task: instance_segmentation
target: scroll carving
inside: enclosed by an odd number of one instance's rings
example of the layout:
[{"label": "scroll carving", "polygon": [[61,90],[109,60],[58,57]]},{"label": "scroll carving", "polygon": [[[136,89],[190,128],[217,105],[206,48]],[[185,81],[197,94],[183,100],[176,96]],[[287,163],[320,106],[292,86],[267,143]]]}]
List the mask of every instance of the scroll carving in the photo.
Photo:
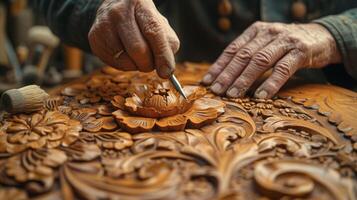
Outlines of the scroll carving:
[{"label": "scroll carving", "polygon": [[356,123],[357,94],[330,86],[304,86],[283,91],[277,97],[270,100],[263,100],[251,98],[231,99],[215,96],[198,83],[208,66],[189,63],[178,66],[177,75],[189,97],[187,102],[164,80],[158,78],[151,73],[123,72],[107,67],[87,78],[59,89],[46,103],[42,111],[30,114],[4,115],[0,128],[0,199],[58,198],[63,199],[276,199],[280,198],[291,199],[297,198],[316,199],[356,199],[357,146]]}]

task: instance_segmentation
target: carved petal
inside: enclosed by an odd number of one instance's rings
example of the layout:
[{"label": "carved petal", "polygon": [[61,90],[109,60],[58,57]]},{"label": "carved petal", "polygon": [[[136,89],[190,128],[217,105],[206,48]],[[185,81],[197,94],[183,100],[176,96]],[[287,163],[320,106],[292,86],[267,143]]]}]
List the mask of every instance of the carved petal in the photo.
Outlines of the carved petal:
[{"label": "carved petal", "polygon": [[84,108],[80,109],[72,111],[71,116],[71,118],[78,120],[82,122],[86,120],[90,117],[96,114],[97,112],[97,110],[96,109],[88,108]]},{"label": "carved petal", "polygon": [[79,93],[83,91],[87,88],[85,84],[75,84],[77,85],[72,85],[69,87],[67,87],[61,91],[62,95],[69,96],[75,96],[79,94]]},{"label": "carved petal", "polygon": [[114,95],[112,102],[111,100],[112,105],[122,110],[124,110],[124,105],[125,101],[124,97],[123,97],[119,95],[115,96]]},{"label": "carved petal", "polygon": [[225,104],[221,101],[213,99],[207,98],[201,98],[197,100],[196,100],[193,106],[195,110],[203,110],[209,108],[213,108],[217,109],[218,112],[222,113],[224,112],[224,108]]},{"label": "carved petal", "polygon": [[163,118],[156,122],[156,124],[159,128],[160,130],[165,131],[177,131],[182,130],[185,128],[187,121],[187,117],[184,116],[180,114],[181,115],[177,115],[170,117]]},{"label": "carved petal", "polygon": [[0,188],[0,199],[10,199],[25,200],[29,199],[26,192],[22,190],[15,188]]},{"label": "carved petal", "polygon": [[120,125],[123,128],[127,130],[132,133],[149,131],[154,127],[156,120],[151,118],[137,117],[131,117],[124,112],[120,110],[118,110],[113,113],[113,114]]},{"label": "carved petal", "polygon": [[91,117],[86,120],[86,121],[83,122],[83,126],[84,130],[91,132],[97,132],[101,130],[101,129],[108,130],[112,130],[116,128],[117,126],[117,125],[114,120],[113,117],[102,117],[97,119],[93,117]]},{"label": "carved petal", "polygon": [[203,97],[207,92],[205,88],[204,87],[196,86],[185,86],[183,89],[189,100],[193,100]]},{"label": "carved petal", "polygon": [[193,109],[184,114],[189,120],[189,127],[195,128],[199,128],[207,124],[211,123],[218,118],[218,113],[216,109],[212,108],[207,108],[209,109],[201,110],[195,110]]},{"label": "carved petal", "polygon": [[218,118],[218,116],[224,112],[224,103],[213,99],[206,98],[202,98],[195,101],[194,104],[190,110],[184,114],[189,120],[189,126],[195,128],[199,128],[206,124],[213,122],[214,120]]},{"label": "carved petal", "polygon": [[120,150],[131,146],[133,143],[133,139],[132,141],[131,135],[125,132],[104,132],[102,133],[98,133],[94,136],[97,138],[97,144],[103,148]]},{"label": "carved petal", "polygon": [[16,133],[20,131],[25,131],[29,129],[30,128],[25,125],[17,123],[13,123],[5,130],[9,133]]},{"label": "carved petal", "polygon": [[105,74],[111,75],[113,76],[119,74],[120,74],[121,71],[118,70],[112,67],[107,66],[105,67],[104,67],[100,70]]},{"label": "carved petal", "polygon": [[137,109],[137,107],[141,107],[142,106],[142,102],[140,98],[135,94],[134,93],[133,97],[127,98],[125,101],[125,105],[126,107],[131,109],[132,111],[136,111]]}]

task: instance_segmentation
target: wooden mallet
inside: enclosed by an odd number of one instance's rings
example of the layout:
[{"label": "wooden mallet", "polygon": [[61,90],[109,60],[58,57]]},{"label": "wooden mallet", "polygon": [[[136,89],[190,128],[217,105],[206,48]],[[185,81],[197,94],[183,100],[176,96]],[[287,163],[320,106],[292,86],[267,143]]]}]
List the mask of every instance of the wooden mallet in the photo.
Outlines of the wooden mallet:
[{"label": "wooden mallet", "polygon": [[38,63],[36,64],[30,63],[37,66],[37,75],[38,75],[40,79],[42,79],[47,66],[49,60],[54,48],[56,48],[59,44],[59,38],[54,35],[50,30],[48,27],[42,26],[35,26],[30,29],[28,36],[28,40],[31,49],[30,54],[33,56],[35,52],[36,46],[40,46],[44,49],[43,50],[39,59]]},{"label": "wooden mallet", "polygon": [[36,85],[31,85],[16,89],[11,89],[4,92],[1,96],[1,108],[10,113],[27,113],[37,111],[42,109],[44,104],[44,102],[49,96],[46,92]]}]

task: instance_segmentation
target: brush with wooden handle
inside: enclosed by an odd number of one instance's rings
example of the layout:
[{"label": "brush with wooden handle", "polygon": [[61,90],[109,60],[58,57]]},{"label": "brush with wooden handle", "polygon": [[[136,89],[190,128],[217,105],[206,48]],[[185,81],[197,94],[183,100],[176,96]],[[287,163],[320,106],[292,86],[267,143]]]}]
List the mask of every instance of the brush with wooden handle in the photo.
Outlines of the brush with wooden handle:
[{"label": "brush with wooden handle", "polygon": [[1,96],[1,108],[10,113],[27,113],[37,111],[42,109],[44,104],[44,102],[49,96],[46,92],[36,85],[30,85],[17,89],[11,89],[7,91],[4,92]]}]

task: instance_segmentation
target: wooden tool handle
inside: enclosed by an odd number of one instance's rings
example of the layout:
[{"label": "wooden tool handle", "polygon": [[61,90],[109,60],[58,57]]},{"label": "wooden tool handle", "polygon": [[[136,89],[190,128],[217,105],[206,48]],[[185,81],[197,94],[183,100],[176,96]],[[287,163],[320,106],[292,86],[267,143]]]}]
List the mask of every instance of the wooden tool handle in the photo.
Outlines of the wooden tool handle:
[{"label": "wooden tool handle", "polygon": [[9,64],[9,63],[6,52],[6,48],[5,41],[6,41],[5,36],[5,29],[6,11],[5,7],[1,2],[0,4],[0,66],[8,66]]},{"label": "wooden tool handle", "polygon": [[81,71],[83,61],[82,58],[82,51],[79,50],[79,49],[65,45],[64,48],[65,55],[65,59],[66,69],[68,70]]}]

